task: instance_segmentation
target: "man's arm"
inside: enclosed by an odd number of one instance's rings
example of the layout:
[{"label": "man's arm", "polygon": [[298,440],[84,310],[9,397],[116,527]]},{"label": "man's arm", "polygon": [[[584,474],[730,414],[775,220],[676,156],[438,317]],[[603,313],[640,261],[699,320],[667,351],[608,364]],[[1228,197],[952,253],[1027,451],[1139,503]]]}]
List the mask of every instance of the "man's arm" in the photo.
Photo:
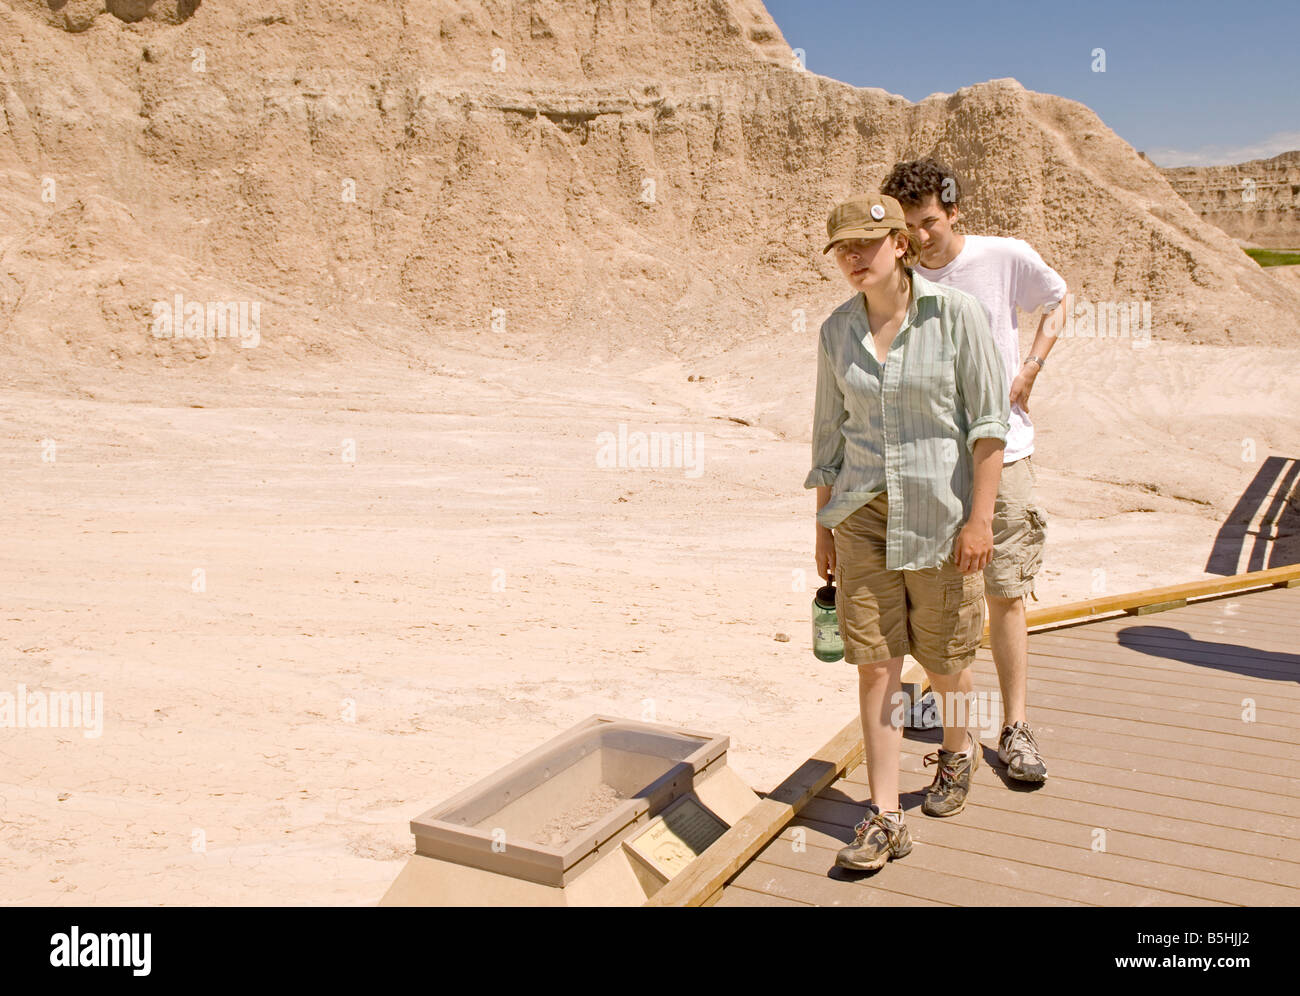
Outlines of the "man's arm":
[{"label": "man's arm", "polygon": [[1030,350],[1030,354],[1045,360],[1055,344],[1063,322],[1065,310],[1064,303],[1068,289],[1062,293],[1061,298],[1042,315]]},{"label": "man's arm", "polygon": [[[1054,346],[1064,321],[1066,292],[1062,293],[1061,299],[1042,315],[1028,355],[1044,361]],[[1019,406],[1024,412],[1028,413],[1028,401],[1035,381],[1042,368],[1039,364],[1026,357],[1011,386],[1010,402]]]},{"label": "man's arm", "polygon": [[[1046,309],[1038,327],[1029,355],[1045,361],[1055,342],[1065,318],[1062,303],[1067,300],[1067,289],[1064,279],[1052,267],[1047,264],[1033,247],[1023,240],[1013,239],[1006,244],[1012,248],[1015,258],[1015,305],[1025,312],[1031,312],[1040,308]],[[1037,376],[1041,369],[1040,365],[1026,358],[1012,380],[1010,401],[1028,414],[1028,400]]]}]

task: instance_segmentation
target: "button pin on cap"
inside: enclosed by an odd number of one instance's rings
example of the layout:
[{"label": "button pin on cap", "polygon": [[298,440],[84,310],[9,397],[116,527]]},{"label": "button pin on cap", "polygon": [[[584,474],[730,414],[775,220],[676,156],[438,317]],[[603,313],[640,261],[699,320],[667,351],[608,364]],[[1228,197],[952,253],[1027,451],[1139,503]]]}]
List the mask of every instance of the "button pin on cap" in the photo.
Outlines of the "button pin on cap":
[{"label": "button pin on cap", "polygon": [[870,209],[870,213],[872,218],[877,221],[882,220],[885,216],[885,209],[883,205],[879,204],[873,204]]}]

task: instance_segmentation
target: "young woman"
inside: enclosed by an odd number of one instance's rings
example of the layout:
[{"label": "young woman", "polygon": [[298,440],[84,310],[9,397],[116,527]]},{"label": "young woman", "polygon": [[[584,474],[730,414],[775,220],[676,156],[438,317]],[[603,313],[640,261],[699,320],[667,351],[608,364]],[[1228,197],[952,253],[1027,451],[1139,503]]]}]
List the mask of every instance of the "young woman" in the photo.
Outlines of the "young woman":
[{"label": "young woman", "polygon": [[838,853],[838,866],[868,871],[909,853],[912,845],[899,802],[898,778],[903,721],[901,676],[905,652],[925,669],[941,707],[944,727],[942,749],[924,760],[939,767],[921,807],[928,816],[953,816],[963,811],[981,747],[968,730],[971,663],[981,638],[984,616],[982,571],[993,552],[992,519],[1009,419],[1008,389],[982,304],[966,293],[928,281],[913,270],[921,250],[896,199],[881,195],[860,195],[835,206],[827,222],[829,251],[855,294],[828,317],[820,331],[811,470],[804,487],[817,489],[817,573],[838,579],[837,609],[847,662],[858,667],[860,707],[871,801],[853,842]]}]

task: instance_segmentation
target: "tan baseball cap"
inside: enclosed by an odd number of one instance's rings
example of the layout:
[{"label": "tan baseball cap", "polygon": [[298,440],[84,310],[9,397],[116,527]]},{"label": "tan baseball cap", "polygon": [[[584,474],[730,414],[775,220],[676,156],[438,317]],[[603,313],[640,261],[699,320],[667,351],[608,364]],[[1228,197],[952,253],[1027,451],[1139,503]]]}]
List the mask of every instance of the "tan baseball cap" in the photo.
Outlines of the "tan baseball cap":
[{"label": "tan baseball cap", "polygon": [[877,239],[895,230],[906,230],[907,226],[901,206],[895,198],[881,194],[861,194],[838,204],[831,211],[827,221],[828,243],[822,253],[828,253],[835,242],[848,239]]}]

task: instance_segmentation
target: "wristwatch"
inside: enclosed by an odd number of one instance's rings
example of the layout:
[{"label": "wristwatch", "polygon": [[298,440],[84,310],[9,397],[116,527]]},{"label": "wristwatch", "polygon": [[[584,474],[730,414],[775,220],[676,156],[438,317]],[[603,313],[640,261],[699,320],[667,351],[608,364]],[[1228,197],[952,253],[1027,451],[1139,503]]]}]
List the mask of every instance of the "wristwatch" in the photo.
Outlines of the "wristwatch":
[{"label": "wristwatch", "polygon": [[1032,355],[1026,358],[1026,362],[1032,362],[1036,363],[1040,370],[1044,367],[1046,361],[1034,355]]}]

